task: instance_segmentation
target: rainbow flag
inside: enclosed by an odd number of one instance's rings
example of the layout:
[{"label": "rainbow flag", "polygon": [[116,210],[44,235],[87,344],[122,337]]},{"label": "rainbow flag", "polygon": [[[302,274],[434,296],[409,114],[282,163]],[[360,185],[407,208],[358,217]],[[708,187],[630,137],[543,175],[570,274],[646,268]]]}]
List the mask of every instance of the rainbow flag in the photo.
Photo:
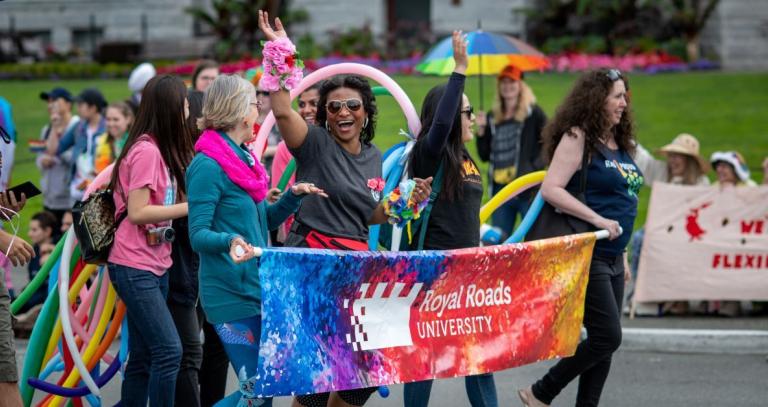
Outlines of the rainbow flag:
[{"label": "rainbow flag", "polygon": [[29,151],[33,153],[41,153],[45,151],[46,149],[47,144],[45,140],[29,140],[28,144],[29,148]]}]

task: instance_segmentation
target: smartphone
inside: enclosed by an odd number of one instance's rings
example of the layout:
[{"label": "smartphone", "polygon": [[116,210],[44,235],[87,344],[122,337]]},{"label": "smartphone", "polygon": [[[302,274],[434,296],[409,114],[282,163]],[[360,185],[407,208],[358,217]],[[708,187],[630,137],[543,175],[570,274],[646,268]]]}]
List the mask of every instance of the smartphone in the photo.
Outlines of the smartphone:
[{"label": "smartphone", "polygon": [[10,192],[14,193],[17,200],[21,198],[21,193],[25,194],[26,199],[29,199],[42,193],[32,182],[27,181],[27,182],[17,185],[6,190],[6,194]]}]

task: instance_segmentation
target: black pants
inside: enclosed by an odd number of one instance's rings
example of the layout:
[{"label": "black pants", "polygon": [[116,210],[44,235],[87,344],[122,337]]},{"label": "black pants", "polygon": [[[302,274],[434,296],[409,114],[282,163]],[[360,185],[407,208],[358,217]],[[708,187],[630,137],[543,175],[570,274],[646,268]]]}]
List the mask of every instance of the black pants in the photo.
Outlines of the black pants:
[{"label": "black pants", "polygon": [[169,301],[168,306],[175,324],[182,346],[182,357],[175,390],[175,406],[200,407],[200,397],[198,376],[200,371],[203,356],[202,343],[200,339],[200,330],[197,312],[195,305],[182,305]]},{"label": "black pants", "polygon": [[622,255],[615,258],[604,258],[593,256],[586,293],[584,317],[584,325],[589,336],[579,344],[574,355],[561,360],[540,380],[533,385],[533,392],[536,398],[547,404],[551,404],[552,400],[574,379],[579,375],[579,383],[576,406],[597,406],[610,369],[612,355],[620,346],[622,335],[620,320],[624,286],[624,269]]},{"label": "black pants", "polygon": [[201,406],[206,407],[211,407],[225,396],[227,380],[227,375],[229,367],[229,360],[220,339],[213,326],[205,320],[205,317],[202,311],[202,307],[198,306],[198,310],[201,324],[204,336],[202,365],[199,377]]}]

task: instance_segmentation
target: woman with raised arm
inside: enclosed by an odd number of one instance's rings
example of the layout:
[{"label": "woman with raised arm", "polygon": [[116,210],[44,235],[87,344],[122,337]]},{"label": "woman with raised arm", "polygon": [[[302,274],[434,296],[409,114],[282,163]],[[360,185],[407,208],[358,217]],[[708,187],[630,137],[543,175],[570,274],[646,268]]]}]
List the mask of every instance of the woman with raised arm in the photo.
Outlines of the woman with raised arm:
[{"label": "woman with raised arm", "polygon": [[[296,179],[316,185],[327,193],[328,199],[309,195],[303,202],[285,242],[286,246],[335,249],[340,250],[367,250],[368,225],[384,223],[388,217],[381,202],[383,185],[381,153],[371,142],[374,137],[377,108],[374,96],[368,81],[358,75],[336,76],[326,81],[320,88],[316,120],[317,126],[307,124],[303,117],[291,108],[289,90],[296,86],[301,79],[301,71],[294,58],[295,48],[288,38],[279,19],[275,19],[275,30],[270,25],[267,13],[260,11],[260,27],[268,39],[264,49],[264,74],[259,84],[269,92],[274,115],[281,134],[297,164]],[[361,389],[296,397],[294,404],[302,406],[362,406],[376,388]],[[420,202],[429,196],[431,179],[417,179],[413,197]]]},{"label": "woman with raised arm", "polygon": [[[466,41],[460,31],[453,31],[453,47],[456,66],[447,84],[438,85],[432,88],[425,97],[421,112],[421,131],[410,159],[411,176],[432,177],[439,181],[442,177],[440,193],[434,203],[427,225],[427,231],[423,249],[434,250],[446,250],[475,247],[479,246],[479,215],[483,192],[481,173],[464,145],[473,139],[473,126],[475,118],[469,99],[463,92],[466,71],[468,62]],[[494,407],[498,405],[493,375],[489,373],[465,377],[465,385],[470,404],[474,407]],[[409,407],[426,407],[429,402],[432,380],[404,384],[404,406]],[[431,360],[416,360],[412,362],[429,366]],[[444,176],[437,177],[441,170]]]}]

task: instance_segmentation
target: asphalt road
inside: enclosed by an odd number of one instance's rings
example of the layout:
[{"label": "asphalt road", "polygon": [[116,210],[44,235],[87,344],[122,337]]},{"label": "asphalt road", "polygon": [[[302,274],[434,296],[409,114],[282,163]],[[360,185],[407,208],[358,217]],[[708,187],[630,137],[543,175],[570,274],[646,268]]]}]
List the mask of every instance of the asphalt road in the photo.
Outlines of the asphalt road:
[{"label": "asphalt road", "polygon": [[[763,407],[768,406],[768,365],[766,354],[754,355],[681,354],[620,351],[615,356],[613,366],[602,397],[601,406],[637,407],[653,406],[658,407],[693,407],[716,406]],[[501,372],[495,374],[500,406],[522,406],[516,395],[516,389],[529,384],[535,379],[544,374],[552,362],[544,362]],[[433,386],[430,406],[469,406],[462,379],[438,380]],[[402,386],[398,385],[390,387],[391,393],[385,400],[375,393],[367,405],[373,407],[402,405]],[[575,381],[563,391],[552,406],[570,406],[574,404],[577,385]],[[119,383],[114,379],[104,390],[103,405],[112,405],[119,399]],[[17,356],[21,361],[26,345],[26,341],[17,341]],[[290,406],[290,398],[278,398],[273,404],[278,407]],[[234,391],[237,382],[230,368],[229,390]]]}]

